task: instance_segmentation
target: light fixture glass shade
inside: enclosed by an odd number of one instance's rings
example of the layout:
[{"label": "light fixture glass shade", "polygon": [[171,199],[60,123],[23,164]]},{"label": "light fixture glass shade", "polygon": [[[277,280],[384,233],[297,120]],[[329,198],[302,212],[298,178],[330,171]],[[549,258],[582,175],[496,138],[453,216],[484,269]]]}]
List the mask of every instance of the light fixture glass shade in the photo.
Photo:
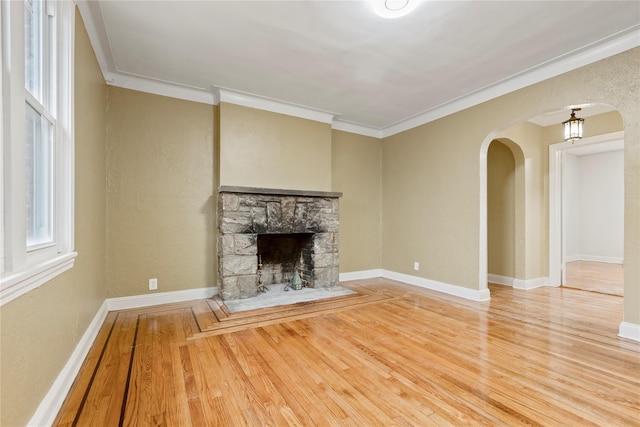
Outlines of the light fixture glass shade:
[{"label": "light fixture glass shade", "polygon": [[420,0],[370,0],[373,7],[374,12],[381,17],[389,19],[398,18],[406,15],[412,12],[417,7]]},{"label": "light fixture glass shade", "polygon": [[579,111],[581,109],[573,109],[570,118],[566,121],[562,123],[564,130],[564,140],[573,142],[582,138],[583,136],[583,127],[584,119],[575,117],[575,111]]}]

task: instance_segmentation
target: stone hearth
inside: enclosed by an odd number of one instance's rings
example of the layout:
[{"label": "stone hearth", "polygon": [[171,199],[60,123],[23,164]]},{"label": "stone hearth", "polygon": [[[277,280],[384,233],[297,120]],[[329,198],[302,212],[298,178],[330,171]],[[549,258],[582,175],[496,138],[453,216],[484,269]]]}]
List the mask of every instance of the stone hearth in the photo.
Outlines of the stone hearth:
[{"label": "stone hearth", "polygon": [[[223,186],[218,189],[218,279],[219,293],[224,300],[251,297],[257,295],[259,254],[263,264],[262,277],[265,284],[288,281],[294,269],[299,268],[305,286],[323,288],[339,285],[339,198],[343,193],[332,192],[302,191]],[[286,245],[280,248],[264,246],[278,244]],[[282,254],[286,254],[290,258],[284,259]]]}]

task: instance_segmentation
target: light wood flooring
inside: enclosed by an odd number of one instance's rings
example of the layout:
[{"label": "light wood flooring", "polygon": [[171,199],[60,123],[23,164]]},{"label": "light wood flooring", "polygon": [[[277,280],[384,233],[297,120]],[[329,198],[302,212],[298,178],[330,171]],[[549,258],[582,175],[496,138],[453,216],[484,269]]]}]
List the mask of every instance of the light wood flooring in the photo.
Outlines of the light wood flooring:
[{"label": "light wood flooring", "polygon": [[566,282],[563,286],[575,288],[595,292],[623,296],[624,279],[623,265],[619,264],[585,261],[575,261],[566,263]]},{"label": "light wood flooring", "polygon": [[640,426],[640,343],[616,337],[622,314],[622,297],[565,288],[542,288],[526,291],[491,285],[491,302],[477,303],[383,279],[343,283],[361,294],[329,301],[231,314],[215,299],[110,313],[54,425],[65,426],[426,426],[492,425],[517,426]]}]

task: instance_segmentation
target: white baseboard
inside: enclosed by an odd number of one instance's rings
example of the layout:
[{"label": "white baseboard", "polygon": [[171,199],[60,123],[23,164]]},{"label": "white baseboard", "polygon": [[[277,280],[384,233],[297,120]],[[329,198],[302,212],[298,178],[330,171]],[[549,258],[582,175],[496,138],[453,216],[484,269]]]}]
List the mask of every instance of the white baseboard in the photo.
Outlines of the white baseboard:
[{"label": "white baseboard", "polygon": [[529,290],[537,288],[546,286],[549,282],[548,277],[541,277],[533,279],[514,279],[513,284],[513,289],[525,290]]},{"label": "white baseboard", "polygon": [[511,277],[503,276],[492,274],[488,274],[488,282],[501,285],[513,287],[514,281],[515,279]]},{"label": "white baseboard", "polygon": [[428,289],[474,301],[486,301],[490,300],[490,294],[489,289],[477,290],[463,287],[433,280],[385,270],[383,270],[383,277]]},{"label": "white baseboard", "polygon": [[586,255],[582,254],[582,255],[573,256],[565,260],[565,262],[580,261],[585,261],[598,262],[616,264],[623,264],[624,259],[620,257],[610,257],[595,255]]},{"label": "white baseboard", "polygon": [[107,303],[105,300],[99,309],[68,360],[27,425],[30,426],[48,426],[52,425],[77,375],[80,370],[89,351],[108,313]]},{"label": "white baseboard", "polygon": [[386,278],[428,289],[463,298],[475,301],[486,301],[490,300],[490,293],[488,289],[480,290],[471,289],[432,280],[386,270],[382,269],[374,269],[370,270],[344,273],[340,273],[340,281],[357,280],[380,277]]},{"label": "white baseboard", "polygon": [[339,282],[354,280],[359,280],[375,278],[384,276],[382,275],[383,269],[373,269],[371,270],[367,270],[351,272],[341,273],[339,275]]},{"label": "white baseboard", "polygon": [[32,426],[50,426],[54,421],[77,375],[80,370],[93,343],[109,311],[150,306],[161,304],[180,302],[198,299],[210,298],[217,293],[218,287],[207,287],[180,291],[168,292],[145,295],[106,299],[101,306],[70,357],[27,425]]},{"label": "white baseboard", "polygon": [[163,304],[181,302],[193,300],[210,298],[218,293],[218,287],[206,287],[179,291],[165,292],[114,298],[110,298],[106,300],[109,311],[137,308]]},{"label": "white baseboard", "polygon": [[632,339],[630,340],[640,341],[640,325],[627,322],[621,322],[619,326],[619,332],[618,336],[623,338]]},{"label": "white baseboard", "polygon": [[549,283],[548,277],[543,277],[532,279],[518,279],[511,277],[496,275],[492,274],[488,274],[488,281],[491,283],[513,287],[514,289],[525,290],[529,290],[545,286]]}]

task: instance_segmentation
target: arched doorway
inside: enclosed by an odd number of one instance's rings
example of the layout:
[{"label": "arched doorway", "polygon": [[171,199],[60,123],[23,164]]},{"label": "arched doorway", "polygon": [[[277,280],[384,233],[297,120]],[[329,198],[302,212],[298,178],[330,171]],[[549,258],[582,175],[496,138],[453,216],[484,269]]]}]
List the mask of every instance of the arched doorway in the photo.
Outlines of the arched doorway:
[{"label": "arched doorway", "polygon": [[[546,216],[544,198],[544,179],[541,166],[543,162],[542,135],[538,126],[529,122],[521,121],[491,134],[483,143],[480,154],[481,185],[480,192],[481,198],[480,273],[480,287],[487,287],[487,282],[491,282],[511,286],[517,289],[531,289],[546,285],[546,238],[540,230]],[[513,217],[513,233],[507,240],[511,242],[512,252],[509,256],[513,258],[511,270],[502,269],[502,274],[489,270],[489,210],[488,201],[489,165],[488,161],[490,146],[497,142],[508,148],[513,158],[513,170],[514,191],[512,204],[514,208]],[[498,268],[493,259],[491,268]]]},{"label": "arched doorway", "polygon": [[[515,252],[514,275],[512,282],[507,269],[501,283],[511,285],[515,288],[530,289],[541,286],[559,286],[562,281],[562,255],[561,196],[561,149],[573,146],[562,141],[561,122],[568,117],[567,107],[516,122],[493,132],[485,140],[480,151],[480,200],[481,204],[480,267],[480,289],[487,289],[486,283],[496,278],[489,269],[489,228],[488,199],[489,149],[492,143],[499,140],[513,152],[516,172],[522,175],[513,198],[520,199],[516,204],[515,222],[521,221],[515,228],[521,232],[513,246]],[[623,140],[621,115],[609,106],[598,106],[591,114],[587,114],[590,134],[573,145],[586,146],[616,139]],[[527,141],[528,134],[536,134],[532,141]],[[611,125],[611,115],[615,119]]]},{"label": "arched doorway", "polygon": [[523,278],[524,266],[524,193],[525,189],[524,180],[524,156],[521,148],[511,140],[503,137],[490,142],[487,153],[487,238],[488,278],[489,282],[513,286],[518,283],[517,278]]}]

